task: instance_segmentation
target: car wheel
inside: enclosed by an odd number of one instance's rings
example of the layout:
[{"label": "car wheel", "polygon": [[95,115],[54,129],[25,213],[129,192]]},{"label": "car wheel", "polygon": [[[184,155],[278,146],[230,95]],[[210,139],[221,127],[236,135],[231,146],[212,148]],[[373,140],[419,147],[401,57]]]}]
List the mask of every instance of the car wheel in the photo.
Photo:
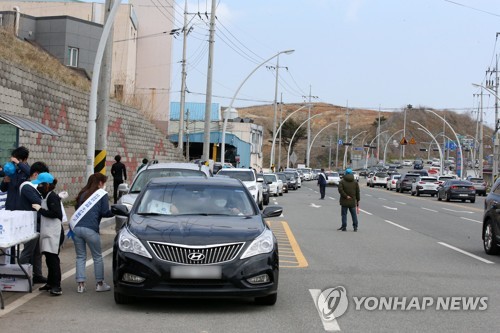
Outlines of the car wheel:
[{"label": "car wheel", "polygon": [[450,201],[450,197],[449,193],[446,193],[445,195],[445,199],[448,203]]},{"label": "car wheel", "polygon": [[432,195],[431,193],[431,197],[434,197],[435,196],[434,192]]},{"label": "car wheel", "polygon": [[442,201],[442,199],[440,195],[439,194],[438,192],[437,194],[437,199],[438,201]]},{"label": "car wheel", "polygon": [[115,291],[114,294],[114,299],[116,304],[129,304],[133,302],[134,300],[134,298],[129,296],[124,295]]},{"label": "car wheel", "polygon": [[500,251],[499,247],[496,243],[496,237],[492,224],[490,220],[488,220],[484,229],[483,242],[485,252],[490,255],[494,255],[499,253]]},{"label": "car wheel", "polygon": [[475,203],[475,199],[471,199],[470,201],[471,203]]},{"label": "car wheel", "polygon": [[414,196],[416,194],[412,191],[410,191],[411,196]]},{"label": "car wheel", "polygon": [[420,196],[420,193],[417,189],[416,194],[416,196]]},{"label": "car wheel", "polygon": [[268,205],[270,200],[268,195],[267,199],[265,199],[263,203],[264,205]]},{"label": "car wheel", "polygon": [[280,191],[279,196],[283,196],[283,192],[281,192]]},{"label": "car wheel", "polygon": [[258,206],[260,210],[263,210],[264,209],[263,204],[263,200],[260,200],[260,197],[259,199],[258,203],[259,202]]},{"label": "car wheel", "polygon": [[275,293],[270,295],[262,297],[256,297],[255,299],[255,303],[259,305],[266,305],[271,306],[275,304],[277,300],[277,293]]}]

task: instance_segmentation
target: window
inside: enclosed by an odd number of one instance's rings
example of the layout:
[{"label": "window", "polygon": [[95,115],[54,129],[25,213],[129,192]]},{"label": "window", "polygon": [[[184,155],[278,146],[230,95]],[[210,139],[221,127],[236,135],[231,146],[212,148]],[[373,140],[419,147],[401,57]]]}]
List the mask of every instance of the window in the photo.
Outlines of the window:
[{"label": "window", "polygon": [[68,47],[68,54],[69,66],[74,67],[78,67],[79,53],[79,49],[74,47]]}]

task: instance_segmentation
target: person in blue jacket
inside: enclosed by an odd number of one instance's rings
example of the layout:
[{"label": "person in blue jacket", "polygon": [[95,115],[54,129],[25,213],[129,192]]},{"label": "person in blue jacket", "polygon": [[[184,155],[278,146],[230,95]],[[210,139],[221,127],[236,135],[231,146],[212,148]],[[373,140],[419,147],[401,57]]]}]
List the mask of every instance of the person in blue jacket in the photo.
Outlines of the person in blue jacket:
[{"label": "person in blue jacket", "polygon": [[17,208],[19,196],[19,188],[21,184],[27,180],[30,176],[30,167],[27,162],[29,155],[29,151],[26,147],[22,146],[17,148],[12,151],[10,160],[15,167],[14,173],[7,175],[6,173],[0,185],[0,190],[3,192],[7,192],[7,196],[5,204],[5,210],[16,210]]},{"label": "person in blue jacket", "polygon": [[106,192],[97,200],[92,201],[93,194],[101,189],[104,190],[107,182],[107,177],[100,173],[95,173],[90,176],[86,186],[80,191],[76,198],[75,214],[72,218],[72,222],[75,216],[81,215],[81,217],[73,228],[76,257],[76,271],[77,293],[83,293],[86,289],[86,273],[85,268],[87,255],[86,246],[90,248],[94,263],[94,272],[97,292],[109,291],[112,288],[104,282],[104,268],[99,230],[99,226],[102,218],[114,216],[110,210],[109,201],[109,196]]}]

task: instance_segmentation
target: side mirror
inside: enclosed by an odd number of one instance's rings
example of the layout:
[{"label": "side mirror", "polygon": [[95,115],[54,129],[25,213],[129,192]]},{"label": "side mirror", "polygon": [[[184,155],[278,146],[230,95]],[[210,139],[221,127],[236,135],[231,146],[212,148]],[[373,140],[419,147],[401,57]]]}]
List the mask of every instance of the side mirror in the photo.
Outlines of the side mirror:
[{"label": "side mirror", "polygon": [[129,188],[127,183],[121,183],[123,184],[119,184],[117,191],[122,195],[127,193],[129,192]]},{"label": "side mirror", "polygon": [[275,217],[279,217],[283,212],[283,208],[280,206],[268,206],[270,207],[266,207],[262,213],[262,215],[264,218]]},{"label": "side mirror", "polygon": [[129,212],[127,207],[126,205],[118,204],[114,204],[116,205],[111,205],[111,211],[114,215],[123,216],[129,216]]}]

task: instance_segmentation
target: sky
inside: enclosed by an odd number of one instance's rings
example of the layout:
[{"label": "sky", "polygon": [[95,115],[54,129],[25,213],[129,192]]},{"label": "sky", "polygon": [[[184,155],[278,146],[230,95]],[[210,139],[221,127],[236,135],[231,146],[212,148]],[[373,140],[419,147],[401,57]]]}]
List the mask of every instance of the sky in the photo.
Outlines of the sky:
[{"label": "sky", "polygon": [[[279,71],[278,100],[282,99],[284,103],[300,103],[313,96],[312,101],[337,105],[386,111],[398,111],[408,104],[463,112],[478,110],[480,89],[473,87],[472,83],[485,84],[487,68],[494,69],[500,49],[496,34],[500,31],[500,0],[331,0],[217,0],[213,66],[212,101],[226,107],[240,85],[248,77],[237,95],[234,108],[273,103],[275,94],[275,73],[276,57],[260,67],[249,77],[250,73],[267,59],[282,51],[294,49],[294,53],[279,55]],[[187,3],[191,30],[187,40],[187,102],[205,102],[208,61],[208,21],[205,12],[210,16],[211,0],[191,1]],[[182,35],[175,37],[172,58],[171,101],[180,101],[182,46]],[[483,96],[485,123],[494,124],[494,96]],[[174,7],[176,15],[174,27],[182,27],[184,1],[177,0]],[[201,12],[201,18],[194,13]],[[154,0],[159,3],[167,0]]]}]

